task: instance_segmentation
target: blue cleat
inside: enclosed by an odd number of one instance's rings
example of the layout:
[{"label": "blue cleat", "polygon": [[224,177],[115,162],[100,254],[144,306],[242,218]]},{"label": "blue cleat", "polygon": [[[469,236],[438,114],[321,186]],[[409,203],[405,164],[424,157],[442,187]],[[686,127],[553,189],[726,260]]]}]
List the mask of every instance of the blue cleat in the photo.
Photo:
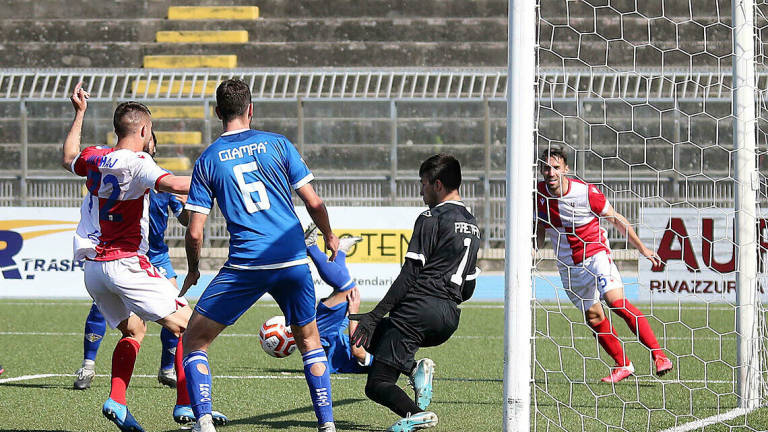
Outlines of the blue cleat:
[{"label": "blue cleat", "polygon": [[144,430],[138,423],[128,410],[126,405],[121,404],[110,398],[103,404],[102,412],[105,417],[117,425],[118,428],[123,432],[144,432]]},{"label": "blue cleat", "polygon": [[[191,424],[196,422],[196,418],[190,405],[175,405],[173,412],[173,417],[175,422],[182,425]],[[212,411],[211,415],[212,415],[213,424],[217,426],[222,426],[227,424],[229,420],[225,415],[217,411]]]},{"label": "blue cleat", "polygon": [[433,388],[432,384],[434,372],[434,363],[431,359],[423,358],[417,362],[416,366],[409,377],[409,381],[415,392],[415,402],[421,410],[425,410],[429,405],[431,401],[433,393]]},{"label": "blue cleat", "polygon": [[428,412],[424,411],[407,417],[400,420],[387,429],[387,432],[411,432],[411,431],[429,428],[436,426],[438,422],[438,418],[436,414],[432,412]]}]

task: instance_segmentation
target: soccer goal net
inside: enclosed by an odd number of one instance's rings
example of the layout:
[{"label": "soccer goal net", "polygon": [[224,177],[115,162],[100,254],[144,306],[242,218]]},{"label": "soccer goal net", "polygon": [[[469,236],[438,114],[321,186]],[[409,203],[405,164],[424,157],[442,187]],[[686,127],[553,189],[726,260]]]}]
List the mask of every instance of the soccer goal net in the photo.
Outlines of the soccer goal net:
[{"label": "soccer goal net", "polygon": [[[541,0],[537,9],[536,158],[536,192],[537,231],[546,229],[545,244],[539,244],[533,270],[531,430],[623,431],[698,430],[717,423],[717,430],[767,430],[768,422],[766,403],[766,307],[768,285],[764,281],[768,242],[766,175],[768,164],[768,56],[768,2],[760,1],[678,0]],[[551,166],[553,149],[561,149],[566,157],[569,183],[558,191],[546,182],[559,167]],[[616,294],[622,288],[627,302],[597,302],[608,323],[588,300],[593,291]],[[624,216],[641,241],[662,262],[656,263],[639,252],[620,216]],[[659,357],[669,358],[672,368],[659,377]],[[630,367],[634,370],[625,378],[616,375],[616,365]],[[610,343],[615,328],[618,345]],[[605,252],[605,264],[595,257]]]}]

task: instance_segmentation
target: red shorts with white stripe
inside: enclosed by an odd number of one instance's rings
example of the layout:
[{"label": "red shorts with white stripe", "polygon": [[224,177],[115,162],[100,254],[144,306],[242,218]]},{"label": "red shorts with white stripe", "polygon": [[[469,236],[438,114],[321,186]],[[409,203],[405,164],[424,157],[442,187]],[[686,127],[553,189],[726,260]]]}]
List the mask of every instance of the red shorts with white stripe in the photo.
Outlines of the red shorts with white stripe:
[{"label": "red shorts with white stripe", "polygon": [[178,290],[149,261],[143,254],[109,261],[86,261],[84,268],[85,285],[87,290],[110,326],[114,328],[133,313],[146,321],[156,321],[171,314],[189,303],[182,297],[178,297]]}]

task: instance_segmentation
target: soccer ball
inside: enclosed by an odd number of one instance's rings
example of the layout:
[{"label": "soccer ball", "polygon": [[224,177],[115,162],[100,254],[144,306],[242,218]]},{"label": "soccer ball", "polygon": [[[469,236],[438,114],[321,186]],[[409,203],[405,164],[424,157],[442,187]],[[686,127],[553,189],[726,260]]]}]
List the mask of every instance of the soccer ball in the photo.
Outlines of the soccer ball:
[{"label": "soccer ball", "polygon": [[291,329],[285,325],[285,318],[282,316],[274,316],[266,321],[261,327],[259,333],[259,338],[262,349],[268,354],[274,357],[283,358],[291,354],[296,348],[295,341]]}]

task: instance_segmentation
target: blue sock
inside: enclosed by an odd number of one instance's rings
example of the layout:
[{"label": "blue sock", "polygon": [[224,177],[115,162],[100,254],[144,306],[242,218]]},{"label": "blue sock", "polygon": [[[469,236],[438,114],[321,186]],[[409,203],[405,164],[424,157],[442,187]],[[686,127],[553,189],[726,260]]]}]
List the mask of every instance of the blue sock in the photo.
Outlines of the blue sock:
[{"label": "blue sock", "polygon": [[346,291],[354,287],[354,283],[345,264],[345,260],[346,256],[344,252],[339,251],[335,261],[328,261],[328,257],[315,245],[308,248],[308,252],[318,271],[318,273],[322,280],[332,287],[335,291]]},{"label": "blue sock", "polygon": [[[309,387],[313,405],[319,424],[334,421],[333,416],[332,399],[330,377],[325,351],[321,348],[310,351],[302,355],[305,377]],[[322,375],[316,376],[311,373],[311,367],[317,363],[321,363],[324,367],[324,371]]]},{"label": "blue sock", "polygon": [[96,361],[95,360],[101,342],[106,331],[106,323],[105,319],[95,304],[93,304],[86,320],[84,334],[84,360]]},{"label": "blue sock", "polygon": [[176,347],[178,343],[178,338],[175,334],[163,327],[161,330],[160,335],[162,345],[161,362],[160,367],[165,370],[174,368],[174,363]]},{"label": "blue sock", "polygon": [[206,414],[211,414],[212,410],[212,379],[206,351],[198,350],[189,353],[184,359],[184,369],[186,376],[187,384],[187,388],[190,398],[192,409],[197,419]]}]

